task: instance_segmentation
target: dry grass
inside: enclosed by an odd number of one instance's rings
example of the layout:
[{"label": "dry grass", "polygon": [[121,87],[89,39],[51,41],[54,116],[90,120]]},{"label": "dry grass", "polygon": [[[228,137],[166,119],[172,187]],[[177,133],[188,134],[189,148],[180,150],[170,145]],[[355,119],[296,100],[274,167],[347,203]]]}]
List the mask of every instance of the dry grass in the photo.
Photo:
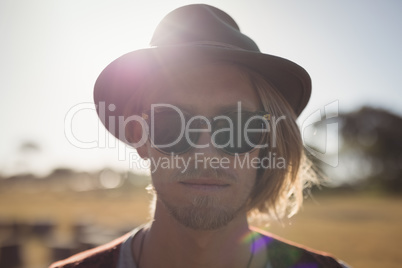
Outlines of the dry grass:
[{"label": "dry grass", "polygon": [[[308,200],[300,214],[282,225],[274,224],[267,228],[270,232],[304,245],[321,250],[330,252],[354,267],[399,267],[402,262],[402,255],[400,251],[402,244],[402,199],[374,196],[330,195],[332,196],[318,196],[315,200]],[[0,191],[0,218],[16,220],[22,222],[32,222],[44,219],[54,221],[57,225],[55,236],[59,241],[68,240],[71,235],[71,225],[79,221],[89,221],[110,228],[117,228],[135,225],[145,221],[148,215],[148,202],[150,197],[142,190],[131,192],[104,191],[80,193],[68,192],[54,192],[6,191]],[[40,240],[32,239],[26,241],[24,248],[25,267],[45,267],[49,262],[49,251]]]},{"label": "dry grass", "polygon": [[401,267],[402,259],[401,249],[402,243],[402,199],[368,196],[320,196],[314,203],[311,199],[306,203],[302,212],[290,221],[291,225],[287,224],[283,227],[278,225],[271,226],[270,231],[281,236],[313,248],[329,252],[354,267],[387,267],[391,268]]}]

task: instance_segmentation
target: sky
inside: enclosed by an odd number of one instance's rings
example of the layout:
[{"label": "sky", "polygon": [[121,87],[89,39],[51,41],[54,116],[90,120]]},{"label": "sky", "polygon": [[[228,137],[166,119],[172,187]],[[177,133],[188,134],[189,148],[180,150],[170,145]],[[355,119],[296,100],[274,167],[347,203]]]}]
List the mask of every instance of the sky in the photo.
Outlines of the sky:
[{"label": "sky", "polygon": [[[106,167],[121,169],[131,169],[148,163],[135,161],[138,156],[108,135],[98,121],[93,103],[93,86],[97,77],[106,65],[121,55],[134,50],[147,47],[155,28],[164,15],[177,7],[198,2],[173,0],[165,1],[88,0],[84,1],[50,0],[35,1],[23,0],[1,0],[0,5],[0,79],[1,83],[0,96],[0,173],[9,174],[31,171],[44,175],[59,166],[85,171],[91,171]],[[240,27],[241,31],[253,39],[263,53],[277,55],[291,60],[306,68],[313,80],[312,98],[297,122],[302,126],[319,110],[323,113],[326,106],[339,112],[349,112],[366,105],[383,108],[402,115],[401,95],[402,75],[402,2],[398,0],[370,1],[356,0],[323,1],[319,0],[257,0],[241,1],[218,0],[202,2],[218,7],[232,16]],[[21,143],[36,143],[38,148],[21,150]]]}]

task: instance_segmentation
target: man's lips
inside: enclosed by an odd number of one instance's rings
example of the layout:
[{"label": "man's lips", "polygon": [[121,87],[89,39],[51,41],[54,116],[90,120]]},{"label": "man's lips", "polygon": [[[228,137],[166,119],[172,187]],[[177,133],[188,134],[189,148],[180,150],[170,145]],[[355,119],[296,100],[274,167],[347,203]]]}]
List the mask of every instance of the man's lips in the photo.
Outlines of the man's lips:
[{"label": "man's lips", "polygon": [[225,188],[229,186],[230,186],[230,184],[226,182],[221,180],[211,179],[192,179],[190,180],[182,181],[179,183],[186,187],[195,189],[204,190],[216,190]]}]

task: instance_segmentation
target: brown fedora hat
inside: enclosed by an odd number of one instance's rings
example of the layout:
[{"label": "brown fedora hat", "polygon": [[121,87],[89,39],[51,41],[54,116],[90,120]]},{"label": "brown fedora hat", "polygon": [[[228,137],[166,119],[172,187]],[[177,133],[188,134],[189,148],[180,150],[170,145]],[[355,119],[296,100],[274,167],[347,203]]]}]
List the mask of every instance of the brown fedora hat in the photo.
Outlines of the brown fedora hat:
[{"label": "brown fedora hat", "polygon": [[104,125],[111,133],[122,141],[127,142],[124,137],[119,135],[118,118],[123,116],[128,102],[143,80],[151,75],[154,70],[174,64],[188,64],[193,62],[224,61],[241,64],[257,72],[273,84],[288,102],[298,117],[308,103],[311,93],[311,80],[309,75],[302,67],[291,61],[275,56],[261,53],[258,47],[252,39],[240,32],[238,25],[228,14],[212,6],[201,4],[195,4],[181,7],[171,12],[160,22],[155,31],[149,48],[133,51],[118,58],[108,65],[100,74],[95,84],[94,93],[94,99],[99,117]]}]

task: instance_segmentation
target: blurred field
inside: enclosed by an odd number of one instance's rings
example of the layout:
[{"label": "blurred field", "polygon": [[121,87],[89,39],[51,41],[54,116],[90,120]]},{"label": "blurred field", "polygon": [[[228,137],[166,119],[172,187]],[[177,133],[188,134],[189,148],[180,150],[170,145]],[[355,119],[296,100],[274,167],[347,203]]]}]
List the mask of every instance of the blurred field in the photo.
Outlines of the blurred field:
[{"label": "blurred field", "polygon": [[[317,249],[330,252],[353,267],[401,267],[402,259],[402,199],[379,196],[357,195],[333,195],[326,196],[319,194],[314,200],[308,199],[305,204],[303,210],[291,220],[283,225],[273,224],[267,229],[271,232],[291,240],[308,246]],[[128,191],[120,189],[81,192],[65,191],[50,191],[8,190],[2,189],[0,193],[0,219],[4,221],[10,220],[27,223],[33,223],[38,221],[55,223],[55,229],[50,238],[44,240],[34,236],[27,236],[23,241],[24,267],[36,268],[45,266],[49,264],[51,257],[49,245],[64,243],[71,240],[73,232],[72,226],[77,223],[90,223],[97,226],[99,230],[126,230],[147,220],[148,214],[148,204],[150,196],[142,189]],[[0,232],[0,240],[7,235]]]},{"label": "blurred field", "polygon": [[315,202],[311,200],[306,202],[303,210],[291,220],[291,224],[284,227],[273,225],[270,231],[281,236],[313,248],[329,252],[341,259],[353,267],[387,267],[392,268],[401,267],[402,259],[402,199],[376,196],[346,195],[336,196],[317,196]]}]

